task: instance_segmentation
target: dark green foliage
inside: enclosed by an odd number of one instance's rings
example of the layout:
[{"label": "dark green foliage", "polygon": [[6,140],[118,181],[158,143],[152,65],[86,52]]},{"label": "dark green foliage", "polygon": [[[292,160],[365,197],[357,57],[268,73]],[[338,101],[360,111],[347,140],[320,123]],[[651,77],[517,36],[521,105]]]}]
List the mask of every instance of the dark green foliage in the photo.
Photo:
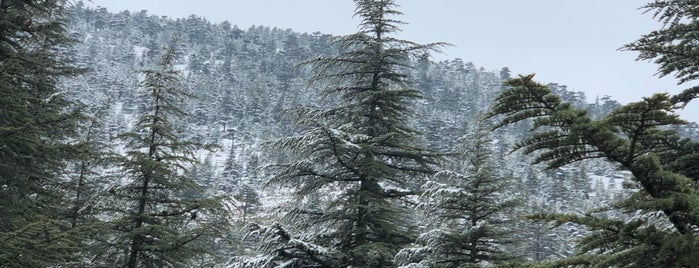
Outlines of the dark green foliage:
[{"label": "dark green foliage", "polygon": [[[506,81],[506,85],[511,87],[496,100],[492,116],[502,116],[500,126],[533,118],[535,131],[527,138],[517,144],[516,148],[535,154],[535,162],[547,162],[550,169],[587,159],[603,158],[632,173],[639,191],[614,206],[626,212],[642,212],[644,216],[630,221],[607,219],[595,213],[583,216],[557,215],[546,215],[534,217],[541,220],[555,220],[559,222],[573,222],[585,225],[593,232],[580,242],[580,255],[555,263],[562,266],[574,264],[604,267],[632,265],[636,267],[681,267],[688,264],[694,254],[687,253],[697,250],[696,229],[699,224],[699,197],[696,186],[697,177],[692,177],[692,172],[685,168],[687,161],[697,154],[697,142],[682,139],[668,126],[685,123],[675,115],[671,97],[666,94],[657,94],[642,101],[622,106],[600,120],[594,120],[583,110],[573,108],[569,103],[563,102],[546,87],[533,81],[532,75]],[[671,247],[672,241],[682,241],[683,247]]]},{"label": "dark green foliage", "polygon": [[255,189],[250,186],[246,184],[242,184],[237,191],[236,195],[234,197],[240,202],[239,209],[242,214],[242,220],[244,223],[247,219],[249,214],[253,213],[261,205],[260,201],[259,196]]},{"label": "dark green foliage", "polygon": [[475,267],[485,264],[502,264],[515,258],[514,254],[507,253],[504,245],[511,244],[512,232],[504,228],[515,223],[510,217],[517,202],[515,198],[507,197],[506,188],[509,182],[497,170],[492,158],[490,134],[480,125],[461,139],[462,145],[453,152],[454,171],[442,171],[436,174],[436,178],[424,184],[419,207],[425,211],[426,219],[432,223],[426,232],[420,235],[417,240],[418,247],[404,249],[395,257],[401,264],[418,263],[432,267]]},{"label": "dark green foliage", "polygon": [[342,263],[345,256],[342,252],[334,250],[315,244],[306,242],[293,235],[283,226],[279,223],[274,223],[270,226],[265,226],[252,223],[247,223],[244,230],[247,234],[244,240],[257,240],[260,246],[257,250],[262,254],[253,258],[239,257],[235,257],[230,260],[227,267],[236,268],[259,267],[278,267],[282,268],[305,267],[320,267],[324,268],[339,267],[343,267]]},{"label": "dark green foliage", "polygon": [[67,263],[76,260],[77,246],[82,238],[78,229],[72,229],[67,217],[68,211],[62,206],[66,200],[59,188],[63,179],[61,175],[67,161],[78,158],[81,151],[79,147],[68,142],[74,136],[80,114],[65,97],[68,93],[56,85],[59,79],[81,73],[83,70],[76,68],[63,52],[72,43],[66,36],[64,16],[65,1],[4,0],[0,2],[0,266],[34,267],[57,263]]},{"label": "dark green foliage", "polygon": [[88,119],[78,128],[80,133],[77,138],[77,145],[80,149],[80,154],[68,164],[66,173],[68,178],[58,187],[67,200],[62,205],[66,210],[66,217],[74,233],[80,244],[76,245],[79,249],[78,253],[80,260],[70,263],[75,266],[86,265],[92,265],[90,260],[101,253],[101,249],[94,246],[98,241],[102,241],[105,230],[109,228],[99,216],[101,212],[100,204],[104,190],[108,184],[108,178],[102,174],[114,157],[110,151],[109,145],[100,139],[105,110],[108,106],[102,106],[91,112],[86,110],[85,114]]},{"label": "dark green foliage", "polygon": [[[696,44],[699,27],[699,2],[686,0],[657,0],[642,7],[647,13],[653,13],[654,18],[663,24],[662,28],[645,35],[637,41],[623,47],[624,50],[637,51],[639,60],[649,60],[659,65],[658,74],[662,76],[673,74],[680,84],[699,79],[699,48]],[[673,104],[686,103],[699,96],[699,87],[693,86],[672,98]]]},{"label": "dark green foliage", "polygon": [[94,179],[99,175],[93,170],[96,165],[100,165],[106,157],[107,154],[106,145],[100,142],[95,140],[100,127],[100,122],[103,111],[101,108],[92,117],[88,124],[80,129],[83,134],[80,141],[80,145],[86,149],[73,164],[73,169],[70,173],[70,179],[63,187],[72,197],[68,206],[71,207],[69,215],[70,221],[73,228],[81,224],[95,220],[91,217],[94,215],[93,206],[95,202],[91,201],[97,194],[97,190],[100,182]]},{"label": "dark green foliage", "polygon": [[389,0],[356,0],[356,16],[361,18],[360,32],[338,38],[336,44],[342,52],[336,56],[319,58],[309,61],[313,71],[311,83],[324,87],[322,94],[327,100],[336,101],[335,107],[320,110],[304,109],[298,111],[297,124],[306,130],[301,135],[280,140],[277,145],[296,156],[294,161],[281,166],[278,174],[271,182],[295,185],[302,200],[327,191],[335,193],[330,196],[322,196],[320,205],[304,202],[286,217],[295,230],[307,230],[307,236],[301,238],[343,253],[341,266],[389,266],[397,250],[413,240],[398,200],[413,193],[409,188],[420,176],[433,173],[433,167],[439,160],[435,153],[420,147],[415,131],[408,127],[407,121],[412,113],[409,102],[420,97],[420,92],[411,88],[403,69],[410,68],[410,60],[423,55],[441,44],[420,45],[391,37],[398,29],[399,22],[390,17],[399,13],[394,2]]},{"label": "dark green foliage", "polygon": [[[699,11],[699,5],[695,1],[677,0],[657,0],[642,7],[648,13],[652,13],[654,18],[664,25],[661,29],[642,36],[639,40],[623,47],[623,49],[639,52],[638,59],[652,61],[658,64],[658,75],[663,76],[674,74],[680,84],[699,79],[699,49],[696,45],[697,37],[699,30]],[[687,102],[699,95],[699,88],[693,87],[683,93],[676,96],[672,101],[681,102]]]},{"label": "dark green foliage", "polygon": [[141,86],[147,91],[150,102],[133,130],[119,136],[126,144],[126,151],[119,164],[123,171],[119,179],[126,179],[126,184],[109,189],[111,203],[107,212],[113,229],[117,231],[105,250],[103,262],[135,267],[192,266],[197,259],[206,263],[207,246],[201,243],[214,243],[209,238],[219,235],[221,230],[225,230],[227,224],[221,213],[221,204],[219,199],[208,199],[192,192],[201,190],[193,178],[188,177],[187,169],[197,163],[194,153],[203,146],[196,143],[180,140],[177,130],[173,128],[172,120],[186,114],[178,108],[179,103],[187,96],[180,88],[178,72],[172,68],[176,58],[175,49],[171,45],[164,54],[156,70],[147,70],[142,73],[146,76]]},{"label": "dark green foliage", "polygon": [[[258,147],[259,141],[275,139],[289,129],[282,117],[277,117],[275,113],[300,103],[328,107],[340,94],[331,95],[323,100],[315,101],[315,88],[325,88],[327,80],[318,80],[314,87],[302,89],[299,81],[305,80],[310,68],[290,68],[310,55],[334,55],[340,46],[328,46],[329,35],[313,34],[296,34],[290,31],[260,27],[240,30],[229,24],[215,25],[195,16],[188,19],[170,20],[142,12],[111,14],[102,9],[88,10],[78,9],[75,13],[80,19],[72,27],[76,37],[86,42],[79,48],[80,62],[100,70],[75,84],[85,95],[108,96],[117,104],[124,103],[124,109],[117,108],[109,130],[116,134],[129,126],[123,118],[146,110],[146,102],[134,99],[132,90],[123,90],[135,84],[136,76],[129,75],[133,68],[150,64],[153,60],[152,53],[174,32],[187,33],[183,52],[188,57],[190,65],[181,65],[187,70],[186,87],[204,91],[205,102],[189,102],[181,109],[193,112],[187,125],[197,125],[186,133],[205,139],[217,136],[233,141],[235,148],[223,174],[220,169],[193,169],[191,173],[213,178],[208,184],[230,193],[235,193],[234,183],[222,182],[220,178],[257,185],[255,178],[267,178],[269,169],[256,169],[278,159],[298,159],[272,156]],[[450,149],[457,140],[451,134],[460,132],[457,122],[469,121],[483,110],[495,93],[501,90],[498,72],[483,72],[467,61],[457,60],[434,63],[424,56],[417,65],[415,85],[426,98],[408,102],[416,108],[418,118],[410,117],[411,126],[425,134],[431,148]],[[530,195],[525,200],[532,200],[541,206],[541,211],[581,209],[593,203],[599,204],[600,191],[606,192],[607,184],[591,194],[596,198],[582,204],[569,200],[571,184],[565,179],[578,173],[569,171],[577,166],[567,166],[561,174],[556,170],[543,173],[534,172],[526,182]],[[349,188],[340,183],[314,191],[326,181],[318,180],[303,201],[303,210],[295,210],[301,219],[318,219],[317,215],[309,212],[325,211],[330,205],[340,209],[344,199],[331,203],[337,196],[330,194]],[[525,124],[494,133],[496,158],[507,156],[509,161],[498,162],[497,166],[511,168],[515,178],[519,178],[527,165],[518,155],[505,156],[507,145],[527,133]],[[535,223],[537,236],[544,238],[534,251],[538,259],[556,258],[570,252],[559,247],[568,239],[574,239],[570,232],[551,234],[543,231],[545,223]],[[351,156],[353,144],[343,142],[357,137],[352,125],[340,127],[312,111],[320,119],[308,120],[309,124],[301,126],[301,132],[314,128],[318,122],[329,131],[342,129],[335,140],[340,150]],[[289,237],[331,246],[334,239],[323,236],[336,230],[310,221],[310,235],[300,228],[287,223]],[[317,171],[329,171],[321,163],[332,163],[332,153],[320,154],[306,163]],[[613,102],[602,97],[592,119],[600,118],[612,110]],[[613,168],[601,171],[595,164],[589,165],[590,175],[607,177]],[[675,168],[689,174],[693,166],[689,160]],[[287,192],[269,188],[265,195],[287,196]],[[562,86],[550,86],[563,99],[577,95],[561,93]],[[291,245],[305,245],[291,238],[288,243],[278,243],[276,249]],[[310,155],[316,148],[314,144],[300,150],[300,155]],[[200,134],[219,127],[229,134]],[[262,210],[254,220],[265,220],[269,210]],[[293,186],[302,179],[291,176],[287,185]],[[355,113],[346,108],[346,115],[361,117],[365,113]],[[419,184],[410,182],[407,189],[416,190]],[[582,107],[579,101],[570,100],[575,107]],[[413,236],[418,233],[414,228],[406,231]],[[409,222],[404,226],[423,224],[419,222]],[[416,221],[401,215],[400,220]],[[283,209],[265,207],[280,213]],[[208,42],[197,42],[196,38],[203,38]],[[334,143],[327,137],[325,145]],[[584,185],[585,173],[580,178]],[[340,260],[345,254],[337,254]],[[234,140],[229,133],[235,132]]]}]

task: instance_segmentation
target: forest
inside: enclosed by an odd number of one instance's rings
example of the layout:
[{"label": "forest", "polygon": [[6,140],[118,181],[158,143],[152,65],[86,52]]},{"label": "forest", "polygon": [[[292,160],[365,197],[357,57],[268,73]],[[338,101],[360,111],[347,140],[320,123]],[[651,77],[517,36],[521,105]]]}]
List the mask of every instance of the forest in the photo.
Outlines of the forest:
[{"label": "forest", "polygon": [[431,58],[449,43],[420,44],[395,37],[402,24],[397,0],[354,0],[359,31],[343,36],[258,26],[242,29],[230,22],[212,23],[194,14],[186,18],[158,17],[145,11],[113,13],[68,0],[0,0],[0,267],[407,267],[699,267],[699,124],[681,119],[676,113],[699,96],[699,12],[699,2],[680,0],[656,0],[641,7],[662,25],[620,49],[638,53],[638,60],[657,63],[659,76],[671,76],[687,89],[678,94],[658,93],[624,105],[605,95],[591,98],[560,83],[540,83],[534,74],[512,74],[507,67],[488,71],[463,58],[435,61]]}]

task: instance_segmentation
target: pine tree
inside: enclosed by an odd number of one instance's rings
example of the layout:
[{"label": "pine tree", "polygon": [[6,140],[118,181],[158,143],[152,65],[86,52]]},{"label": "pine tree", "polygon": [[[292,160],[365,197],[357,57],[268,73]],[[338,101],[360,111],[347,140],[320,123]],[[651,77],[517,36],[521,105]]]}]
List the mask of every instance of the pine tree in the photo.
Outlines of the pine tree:
[{"label": "pine tree", "polygon": [[239,209],[242,214],[242,221],[244,222],[248,220],[248,215],[252,213],[261,205],[258,193],[254,188],[247,184],[242,183],[237,190],[237,192],[234,197],[241,202],[239,208]]},{"label": "pine tree", "polygon": [[58,87],[58,80],[82,73],[82,69],[76,68],[65,54],[65,49],[73,43],[66,35],[64,16],[66,1],[38,1],[28,0],[16,1],[2,0],[0,6],[0,266],[37,267],[71,262],[76,259],[79,243],[82,238],[79,230],[72,229],[66,216],[70,214],[63,205],[67,201],[60,190],[66,161],[75,159],[80,155],[81,147],[69,142],[74,135],[81,114],[66,97],[68,92]]},{"label": "pine tree", "polygon": [[253,257],[234,257],[230,259],[226,266],[232,268],[265,267],[294,268],[292,267],[321,267],[325,268],[338,267],[343,267],[341,260],[336,257],[344,254],[342,252],[315,244],[307,242],[295,236],[286,228],[279,223],[276,222],[269,226],[261,225],[254,223],[248,223],[245,227],[247,235],[242,240],[249,240],[258,241],[259,246],[257,250],[258,255]]},{"label": "pine tree", "polygon": [[86,150],[73,164],[74,166],[73,171],[69,173],[70,180],[65,183],[62,188],[71,195],[68,206],[70,207],[69,217],[71,226],[73,228],[92,220],[93,212],[93,207],[95,203],[89,200],[93,198],[98,194],[99,183],[95,178],[100,175],[93,169],[107,158],[106,144],[96,140],[100,126],[100,120],[102,120],[103,110],[99,108],[94,115],[90,116],[90,120],[86,125],[79,128],[82,133],[79,142]]},{"label": "pine tree", "polygon": [[629,215],[627,219],[607,218],[602,215],[592,213],[582,216],[576,215],[542,214],[531,216],[535,219],[555,222],[560,225],[569,222],[581,224],[591,229],[592,233],[579,241],[579,254],[555,263],[556,266],[579,265],[602,267],[690,267],[699,262],[695,253],[699,246],[696,226],[699,226],[699,196],[695,185],[699,177],[688,168],[698,155],[699,143],[686,139],[682,139],[668,126],[685,123],[673,112],[677,108],[668,94],[657,94],[642,101],[621,106],[608,115],[598,120],[592,119],[585,110],[573,108],[571,104],[564,102],[547,87],[533,81],[533,74],[509,80],[504,84],[511,87],[496,99],[492,114],[502,116],[500,126],[528,119],[533,119],[535,132],[514,147],[528,153],[535,153],[535,162],[546,162],[550,169],[588,159],[603,158],[631,172],[634,178],[638,191],[613,207],[628,212],[642,212],[641,217],[633,217]]},{"label": "pine tree", "polygon": [[[612,207],[627,212],[641,212],[639,217],[628,216],[624,219],[603,217],[592,213],[583,216],[542,214],[533,218],[558,222],[574,222],[586,225],[593,232],[579,242],[580,254],[553,264],[560,266],[579,265],[602,267],[692,267],[699,263],[697,229],[699,225],[699,194],[696,186],[699,176],[696,167],[699,157],[699,142],[682,138],[672,126],[686,123],[674,113],[699,96],[699,87],[691,87],[676,95],[658,94],[617,108],[608,115],[594,121],[584,110],[572,108],[570,104],[563,102],[546,87],[533,81],[531,75],[505,82],[511,88],[498,98],[493,109],[493,115],[503,115],[501,126],[532,118],[538,131],[516,145],[528,153],[537,153],[537,162],[547,162],[552,168],[591,158],[603,158],[631,172],[638,191]],[[638,60],[651,60],[659,64],[659,76],[674,74],[680,84],[697,80],[699,76],[699,63],[697,57],[698,3],[694,1],[674,0],[657,0],[643,7],[662,23],[663,27],[644,36],[636,42],[627,45],[622,49],[640,52]]]},{"label": "pine tree", "polygon": [[419,246],[402,250],[396,257],[404,264],[420,263],[429,267],[476,267],[486,264],[501,264],[515,259],[514,254],[506,253],[505,245],[510,244],[511,231],[504,229],[508,225],[512,225],[512,218],[508,219],[517,203],[516,199],[507,197],[508,180],[497,172],[492,156],[489,134],[480,123],[478,127],[460,140],[463,144],[453,153],[455,160],[454,171],[442,171],[436,174],[436,180],[432,180],[423,185],[424,191],[421,197],[420,207],[425,210],[426,217],[433,223],[432,227],[418,237],[417,242]]},{"label": "pine tree", "polygon": [[199,258],[206,258],[206,243],[214,243],[206,238],[211,238],[228,225],[221,218],[221,201],[214,198],[203,198],[201,194],[191,194],[201,189],[194,179],[187,176],[187,168],[198,163],[194,152],[202,148],[200,144],[181,140],[171,121],[186,114],[177,107],[188,95],[179,88],[179,71],[172,69],[177,56],[172,44],[163,55],[157,69],[143,71],[145,78],[142,84],[143,89],[147,90],[150,102],[148,109],[141,117],[132,131],[119,135],[128,148],[119,164],[124,172],[120,175],[128,182],[110,189],[113,201],[108,212],[114,229],[118,231],[113,240],[107,243],[114,248],[106,253],[103,261],[107,263],[111,262],[128,267],[194,266],[193,261]]},{"label": "pine tree", "polygon": [[[400,202],[401,198],[415,194],[409,187],[422,176],[432,174],[439,159],[434,152],[421,147],[415,131],[408,127],[407,121],[411,115],[410,102],[420,97],[420,92],[411,88],[404,70],[411,67],[410,60],[423,55],[442,44],[421,45],[391,37],[401,22],[390,17],[401,14],[392,0],[357,0],[355,15],[361,19],[359,32],[336,39],[335,44],[342,50],[338,56],[316,58],[308,62],[313,68],[312,84],[325,87],[322,93],[326,100],[337,97],[334,107],[323,109],[299,109],[297,123],[304,131],[301,135],[280,140],[277,145],[295,156],[295,160],[282,166],[271,182],[297,186],[297,193],[301,200],[300,205],[285,217],[294,230],[308,230],[301,238],[341,253],[334,257],[341,266],[374,267],[389,266],[397,250],[413,241]],[[323,204],[310,204],[307,199],[314,195],[322,196]]]},{"label": "pine tree", "polygon": [[[696,11],[699,6],[695,1],[675,0],[657,0],[642,7],[645,12],[653,13],[654,18],[663,24],[662,28],[645,35],[635,42],[626,45],[621,49],[639,52],[638,60],[649,60],[660,65],[658,73],[661,77],[673,74],[680,84],[697,80],[699,76],[699,60],[696,56],[699,50],[695,43],[697,39],[696,32],[699,28],[699,15]],[[699,96],[699,86],[693,86],[672,98],[672,102],[685,105],[692,100]]]},{"label": "pine tree", "polygon": [[71,228],[78,238],[76,247],[80,250],[76,253],[81,257],[76,261],[70,263],[74,266],[91,266],[90,260],[102,253],[102,248],[93,246],[103,239],[103,235],[109,227],[101,217],[100,204],[103,192],[108,182],[108,177],[103,175],[105,169],[110,167],[108,163],[115,157],[110,150],[110,145],[100,138],[106,106],[104,105],[91,112],[85,110],[85,116],[90,119],[80,125],[76,141],[81,151],[77,158],[68,163],[67,179],[59,186],[66,198],[65,203],[61,205],[67,209],[65,216]]}]

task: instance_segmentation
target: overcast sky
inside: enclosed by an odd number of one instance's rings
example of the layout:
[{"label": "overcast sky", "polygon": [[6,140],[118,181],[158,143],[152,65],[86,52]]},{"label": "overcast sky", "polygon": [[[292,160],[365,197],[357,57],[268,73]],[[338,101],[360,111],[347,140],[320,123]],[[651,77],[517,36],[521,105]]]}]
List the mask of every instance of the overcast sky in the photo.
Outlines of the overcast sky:
[{"label": "overcast sky", "polygon": [[[445,49],[445,55],[434,55],[435,60],[459,58],[490,71],[508,67],[516,74],[537,73],[536,80],[544,83],[553,82],[568,85],[571,90],[584,91],[591,102],[598,96],[609,95],[623,103],[638,100],[655,92],[668,92],[673,94],[690,85],[677,86],[671,77],[660,79],[655,75],[656,67],[653,63],[635,61],[636,53],[617,51],[620,47],[659,27],[649,14],[643,14],[638,8],[648,1],[641,0],[528,0],[398,0],[399,10],[405,14],[397,19],[408,23],[398,37],[420,43],[447,42],[455,46]],[[356,31],[357,20],[353,18],[354,4],[350,0],[91,0],[91,5],[105,7],[112,12],[148,10],[150,14],[180,18],[195,14],[215,24],[227,20],[244,30],[254,24],[311,33],[318,31],[331,34],[348,34]],[[682,114],[685,119],[699,122],[699,101],[695,101]]]}]

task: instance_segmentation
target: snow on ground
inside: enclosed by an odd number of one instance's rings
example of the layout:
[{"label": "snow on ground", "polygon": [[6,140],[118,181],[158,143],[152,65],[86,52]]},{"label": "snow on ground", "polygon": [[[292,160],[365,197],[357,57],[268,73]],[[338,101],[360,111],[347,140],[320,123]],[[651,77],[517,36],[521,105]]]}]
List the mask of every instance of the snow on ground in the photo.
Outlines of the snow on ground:
[{"label": "snow on ground", "polygon": [[631,176],[630,172],[626,171],[619,171],[611,177],[602,175],[588,174],[590,181],[592,190],[602,190],[606,191],[609,190],[618,191],[623,189],[623,183],[630,180]]},{"label": "snow on ground", "polygon": [[149,50],[148,48],[142,46],[134,45],[132,51],[135,56],[136,60],[137,61],[139,62],[143,60],[143,58]]},{"label": "snow on ground", "polygon": [[[215,168],[215,174],[220,174],[222,173],[227,159],[230,154],[230,152],[233,142],[234,141],[230,139],[224,138],[217,144],[220,147],[212,153],[204,151],[208,156],[211,163]],[[200,156],[199,160],[203,162],[207,158]]]}]

